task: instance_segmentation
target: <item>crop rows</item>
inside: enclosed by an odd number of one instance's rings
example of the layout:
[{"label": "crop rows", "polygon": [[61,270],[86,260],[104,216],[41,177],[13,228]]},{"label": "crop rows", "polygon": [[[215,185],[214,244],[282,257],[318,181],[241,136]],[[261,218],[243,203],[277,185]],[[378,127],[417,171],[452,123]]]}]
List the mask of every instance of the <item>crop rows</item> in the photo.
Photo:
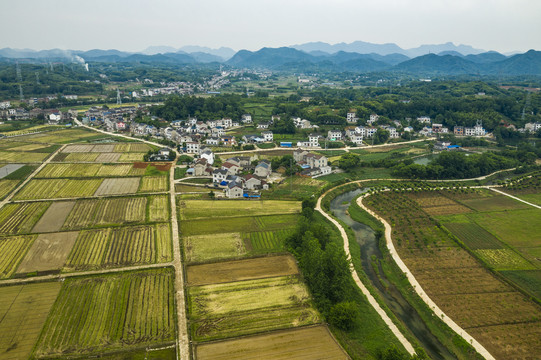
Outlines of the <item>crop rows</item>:
[{"label": "crop rows", "polygon": [[309,295],[307,290],[297,277],[291,276],[269,278],[190,287],[188,291],[191,300],[190,309],[192,321],[192,334],[196,340],[208,340],[243,335],[277,329],[312,324],[320,321],[317,313],[309,304]]},{"label": "crop rows", "polygon": [[471,249],[498,249],[503,247],[499,240],[490,233],[475,223],[469,222],[445,223],[445,227],[461,240]]},{"label": "crop rows", "polygon": [[225,217],[248,216],[246,215],[254,216],[297,213],[300,212],[300,202],[296,201],[279,201],[267,200],[238,202],[240,201],[218,201],[196,200],[181,201],[179,205],[181,212],[182,220],[188,220],[212,217]]},{"label": "crop rows", "polygon": [[151,196],[149,200],[148,211],[148,222],[156,222],[169,221],[169,197],[166,195],[157,195],[155,196]]},{"label": "crop rows", "polygon": [[153,262],[156,251],[154,235],[154,231],[153,227],[145,226],[140,226],[136,227],[129,227],[112,230],[110,243],[108,251],[105,257],[105,265],[131,265],[149,263]]},{"label": "crop rows", "polygon": [[169,344],[173,342],[175,337],[173,276],[171,270],[160,270],[131,273],[124,273],[108,276],[89,278],[66,279],[56,302],[46,323],[34,354],[39,358],[70,354],[75,355],[89,354],[95,352],[102,354],[112,350]]},{"label": "crop rows", "polygon": [[254,251],[270,251],[283,250],[284,242],[287,236],[293,232],[290,230],[278,230],[276,231],[270,231],[254,232],[247,234],[250,242]]},{"label": "crop rows", "polygon": [[525,259],[513,251],[509,249],[479,249],[474,252],[489,265],[489,266],[498,270],[532,270],[537,269]]},{"label": "crop rows", "polygon": [[119,161],[124,162],[130,162],[143,161],[143,156],[144,158],[145,153],[124,153],[120,155]]},{"label": "crop rows", "polygon": [[16,268],[27,252],[36,237],[34,234],[29,236],[0,237],[0,278],[7,278],[11,276],[16,269]]},{"label": "crop rows", "polygon": [[107,249],[108,241],[111,229],[98,229],[94,230],[87,230],[81,231],[75,245],[66,262],[66,267],[78,270],[86,270],[99,267],[103,262],[104,255]]},{"label": "crop rows", "polygon": [[20,180],[0,180],[0,199],[4,198],[7,195],[18,185],[19,181]]},{"label": "crop rows", "polygon": [[0,234],[8,234],[29,233],[35,224],[50,205],[50,202],[35,202],[31,203],[26,203],[6,204],[0,211]]},{"label": "crop rows", "polygon": [[32,179],[14,198],[18,200],[37,199],[67,198],[92,196],[96,192],[102,181],[101,179],[82,180],[68,179]]},{"label": "crop rows", "polygon": [[107,225],[142,222],[145,221],[147,197],[133,197],[131,198],[92,199],[84,200],[78,200],[74,207],[68,216],[63,226],[64,230],[85,228],[100,225]]},{"label": "crop rows", "polygon": [[114,152],[125,153],[133,152],[140,153],[145,153],[152,149],[149,145],[142,143],[120,143],[115,145]]},{"label": "crop rows", "polygon": [[139,192],[162,192],[168,190],[169,182],[169,178],[165,176],[149,176],[147,177],[142,177],[140,185]]},{"label": "crop rows", "polygon": [[169,222],[164,224],[158,224],[155,226],[156,230],[157,247],[156,258],[156,262],[169,262],[173,260],[173,253],[171,232],[171,228]]},{"label": "crop rows", "polygon": [[86,162],[94,162],[100,154],[96,153],[70,153],[66,156],[61,158],[58,156],[63,155],[62,153],[57,155],[54,160],[57,161],[64,161],[71,162],[75,161]]}]

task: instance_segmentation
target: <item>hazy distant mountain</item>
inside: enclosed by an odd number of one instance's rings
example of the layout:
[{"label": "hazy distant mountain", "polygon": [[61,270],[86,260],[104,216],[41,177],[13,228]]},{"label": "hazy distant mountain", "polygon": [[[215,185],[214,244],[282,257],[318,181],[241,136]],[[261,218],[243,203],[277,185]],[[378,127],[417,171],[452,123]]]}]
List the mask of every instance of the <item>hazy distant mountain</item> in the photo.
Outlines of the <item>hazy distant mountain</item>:
[{"label": "hazy distant mountain", "polygon": [[455,45],[451,41],[444,44],[428,45],[422,45],[416,48],[407,49],[405,54],[411,57],[415,57],[424,55],[432,53],[437,54],[444,52],[454,51],[459,53],[463,55],[478,54],[484,52],[483,50],[476,49],[468,45]]},{"label": "hazy distant mountain", "polygon": [[188,54],[198,62],[204,63],[219,62],[223,62],[225,58],[218,56],[203,52],[191,52],[193,53]]},{"label": "hazy distant mountain", "polygon": [[465,60],[466,59],[473,62],[482,64],[506,60],[508,58],[504,55],[500,53],[492,51],[488,52],[482,53],[481,54],[473,55],[473,54],[465,56]]},{"label": "hazy distant mountain", "polygon": [[117,56],[121,58],[129,56],[133,53],[123,52],[115,49],[107,50],[94,49],[92,50],[81,52],[78,51],[74,52],[74,53],[84,58],[84,59],[89,58],[93,58],[105,56]]},{"label": "hazy distant mountain", "polygon": [[213,49],[208,47],[194,46],[183,46],[178,50],[188,53],[192,53],[197,52],[210,54],[216,56],[223,58],[224,61],[229,59],[234,56],[236,52],[232,49],[227,47],[221,47],[217,49]]},{"label": "hazy distant mountain", "polygon": [[431,53],[439,53],[449,51],[455,51],[463,55],[476,54],[482,53],[484,50],[475,49],[468,45],[455,45],[450,42],[444,44],[430,45],[422,45],[416,48],[408,49],[404,49],[393,43],[381,44],[377,44],[360,41],[356,41],[349,44],[345,43],[340,43],[332,45],[322,42],[312,42],[304,44],[290,46],[293,48],[307,52],[320,51],[326,52],[331,54],[339,51],[354,52],[364,54],[374,53],[381,55],[389,55],[395,53],[405,55],[411,58]]},{"label": "hazy distant mountain", "polygon": [[148,47],[142,51],[140,53],[148,55],[162,54],[169,53],[173,53],[177,51],[177,49],[173,47],[169,46],[150,46]]},{"label": "hazy distant mountain", "polygon": [[304,44],[290,46],[293,48],[307,52],[318,51],[326,52],[332,54],[340,51],[353,52],[364,54],[375,53],[381,55],[387,55],[395,53],[404,53],[404,50],[395,44],[376,44],[360,41],[356,41],[350,44],[344,43],[340,43],[332,45],[322,42],[312,42]]}]

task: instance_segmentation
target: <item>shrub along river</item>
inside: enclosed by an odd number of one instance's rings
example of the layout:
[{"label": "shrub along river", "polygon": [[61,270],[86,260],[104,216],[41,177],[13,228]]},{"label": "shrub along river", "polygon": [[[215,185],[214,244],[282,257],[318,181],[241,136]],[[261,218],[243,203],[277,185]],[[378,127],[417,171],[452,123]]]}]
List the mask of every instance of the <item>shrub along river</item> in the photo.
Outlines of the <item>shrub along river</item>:
[{"label": "shrub along river", "polygon": [[358,189],[338,196],[331,201],[330,208],[335,217],[339,219],[350,227],[354,233],[357,242],[361,248],[361,261],[363,269],[372,284],[386,304],[400,321],[409,329],[432,359],[457,359],[431,332],[414,307],[409,304],[394,284],[387,279],[380,262],[384,260],[377,241],[374,231],[367,225],[354,221],[347,212],[348,207],[353,199],[368,189]]}]

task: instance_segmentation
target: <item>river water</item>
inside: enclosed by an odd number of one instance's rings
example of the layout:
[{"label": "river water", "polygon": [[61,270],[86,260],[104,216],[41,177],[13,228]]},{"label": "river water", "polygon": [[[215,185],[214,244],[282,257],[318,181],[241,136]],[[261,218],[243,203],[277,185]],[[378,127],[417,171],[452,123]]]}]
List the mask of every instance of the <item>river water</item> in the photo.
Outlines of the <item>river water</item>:
[{"label": "river water", "polygon": [[347,210],[352,200],[359,195],[366,191],[366,189],[359,189],[353,191],[347,192],[333,199],[330,206],[332,213],[351,228],[355,234],[356,240],[361,248],[361,260],[363,269],[373,286],[378,291],[380,296],[395,315],[411,332],[418,340],[430,358],[435,359],[457,359],[430,331],[418,313],[404,298],[398,289],[387,279],[379,262],[383,257],[378,245],[374,232],[370,227],[361,223],[355,221],[348,215]]}]

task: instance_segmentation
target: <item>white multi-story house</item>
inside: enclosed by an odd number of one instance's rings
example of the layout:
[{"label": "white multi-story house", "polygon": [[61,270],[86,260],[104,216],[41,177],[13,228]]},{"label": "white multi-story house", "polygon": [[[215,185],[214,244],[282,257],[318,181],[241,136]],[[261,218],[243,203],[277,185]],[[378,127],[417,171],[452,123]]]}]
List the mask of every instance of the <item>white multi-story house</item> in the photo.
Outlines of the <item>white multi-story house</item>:
[{"label": "white multi-story house", "polygon": [[529,132],[536,132],[541,129],[541,123],[539,122],[535,122],[537,123],[526,123],[524,129]]},{"label": "white multi-story house", "polygon": [[0,109],[6,109],[10,107],[11,105],[10,101],[2,101],[4,102],[0,102]]},{"label": "white multi-story house", "polygon": [[233,122],[232,119],[228,118],[225,118],[221,119],[221,127],[222,125],[225,129],[226,128],[232,127]]},{"label": "white multi-story house", "polygon": [[350,141],[354,143],[358,146],[361,146],[363,142],[363,136],[359,135],[355,133],[356,134],[351,134],[349,138],[350,138]]},{"label": "white multi-story house", "polygon": [[195,154],[199,154],[200,150],[200,143],[198,142],[187,142],[186,145],[186,152],[189,153]]},{"label": "white multi-story house", "polygon": [[251,124],[253,120],[252,119],[251,115],[249,114],[243,114],[241,118],[241,122],[244,124]]},{"label": "white multi-story house", "polygon": [[430,124],[431,122],[431,118],[427,116],[421,116],[423,117],[418,117],[417,120],[418,121],[422,124]]},{"label": "white multi-story house", "polygon": [[260,134],[262,135],[265,142],[272,142],[273,140],[273,132],[271,131],[264,131]]},{"label": "white multi-story house", "polygon": [[333,141],[338,141],[342,140],[342,132],[339,130],[329,130],[328,133],[327,139]]},{"label": "white multi-story house", "polygon": [[311,134],[310,133],[309,138],[310,147],[319,147],[319,139],[321,136],[317,134]]},{"label": "white multi-story house", "polygon": [[356,123],[358,119],[355,112],[348,112],[347,115],[347,122],[350,123]]},{"label": "white multi-story house", "polygon": [[367,124],[370,125],[371,125],[378,121],[379,117],[379,115],[375,114],[371,114],[369,119],[367,120]]}]

